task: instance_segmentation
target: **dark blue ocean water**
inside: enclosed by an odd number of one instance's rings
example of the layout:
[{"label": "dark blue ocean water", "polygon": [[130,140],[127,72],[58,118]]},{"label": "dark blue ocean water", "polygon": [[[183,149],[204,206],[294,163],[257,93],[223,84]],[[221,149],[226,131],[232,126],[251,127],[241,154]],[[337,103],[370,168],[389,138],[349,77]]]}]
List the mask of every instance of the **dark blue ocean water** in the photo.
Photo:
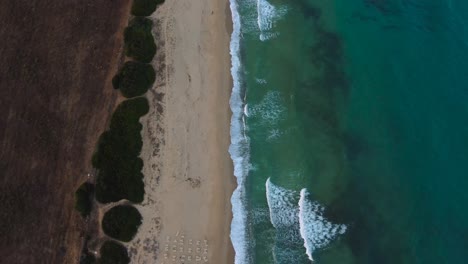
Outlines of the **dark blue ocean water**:
[{"label": "dark blue ocean water", "polygon": [[342,264],[393,263],[468,263],[468,0],[232,0],[235,26],[232,45],[235,87],[231,104],[234,113],[231,150],[240,187],[233,197],[234,217],[232,237],[236,251],[236,263],[310,263],[312,258],[318,263]]}]

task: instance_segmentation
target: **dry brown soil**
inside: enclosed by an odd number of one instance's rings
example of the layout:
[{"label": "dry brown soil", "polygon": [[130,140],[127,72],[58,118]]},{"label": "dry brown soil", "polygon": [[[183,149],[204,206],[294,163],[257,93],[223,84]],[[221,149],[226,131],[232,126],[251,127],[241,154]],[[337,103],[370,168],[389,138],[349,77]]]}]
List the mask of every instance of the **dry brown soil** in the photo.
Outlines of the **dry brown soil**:
[{"label": "dry brown soil", "polygon": [[0,263],[16,264],[27,263],[76,263],[82,242],[81,235],[85,225],[73,208],[73,192],[91,170],[90,158],[99,134],[104,130],[113,109],[119,99],[117,92],[111,88],[111,79],[122,60],[122,32],[128,21],[130,0],[1,0],[0,6]]}]

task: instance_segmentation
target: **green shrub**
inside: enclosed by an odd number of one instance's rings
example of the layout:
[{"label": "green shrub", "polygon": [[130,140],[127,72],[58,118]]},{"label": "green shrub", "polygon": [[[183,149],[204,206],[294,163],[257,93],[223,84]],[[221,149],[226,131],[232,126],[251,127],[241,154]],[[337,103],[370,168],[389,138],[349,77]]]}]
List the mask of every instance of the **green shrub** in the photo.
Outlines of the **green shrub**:
[{"label": "green shrub", "polygon": [[149,111],[149,105],[148,100],[144,97],[141,97],[132,99],[123,102],[117,107],[113,114],[111,118],[110,129],[119,129],[119,127],[124,127],[131,123],[139,123],[139,117],[146,115]]},{"label": "green shrub", "polygon": [[94,191],[94,185],[90,183],[86,182],[79,187],[75,193],[75,209],[83,216],[81,217],[86,217],[90,214],[92,207],[92,199]]},{"label": "green shrub", "polygon": [[[144,191],[143,174],[135,167],[121,171],[117,170],[123,166],[120,166],[114,170],[110,169],[103,170],[100,175],[96,190],[96,199],[101,202],[104,203],[116,202],[122,199],[126,199],[135,203],[142,203],[144,196]],[[142,161],[138,157],[135,161]]]},{"label": "green shrub", "polygon": [[115,89],[119,89],[124,97],[130,98],[142,95],[151,87],[155,80],[155,71],[151,65],[139,62],[128,61],[113,79],[112,82]]},{"label": "green shrub", "polygon": [[128,205],[122,205],[111,208],[104,216],[102,222],[102,227],[105,234],[115,239],[126,242],[130,242],[133,238],[142,222],[142,218],[139,212],[135,207]]},{"label": "green shrub", "polygon": [[163,0],[134,0],[131,11],[132,15],[137,16],[148,16],[152,14],[156,9],[157,5],[161,4],[165,1]]},{"label": "green shrub", "polygon": [[100,257],[98,261],[98,264],[128,264],[130,261],[127,250],[124,246],[119,243],[112,241],[107,241],[101,246],[100,253]]},{"label": "green shrub", "polygon": [[149,112],[149,105],[146,98],[140,97],[134,99],[126,100],[119,105],[112,116],[109,130],[104,132],[100,137],[97,147],[92,160],[93,166],[99,170],[96,181],[96,199],[102,203],[116,202],[122,199],[126,199],[135,203],[143,202],[144,192],[143,175],[141,171],[143,167],[143,161],[138,157],[141,151],[142,145],[141,131],[142,126],[139,122],[139,118]]},{"label": "green shrub", "polygon": [[129,26],[125,29],[124,34],[125,50],[125,54],[129,57],[141,62],[148,63],[152,60],[156,52],[156,47],[153,36],[151,32],[152,26],[152,21],[146,18],[140,17],[136,17],[130,21]]}]

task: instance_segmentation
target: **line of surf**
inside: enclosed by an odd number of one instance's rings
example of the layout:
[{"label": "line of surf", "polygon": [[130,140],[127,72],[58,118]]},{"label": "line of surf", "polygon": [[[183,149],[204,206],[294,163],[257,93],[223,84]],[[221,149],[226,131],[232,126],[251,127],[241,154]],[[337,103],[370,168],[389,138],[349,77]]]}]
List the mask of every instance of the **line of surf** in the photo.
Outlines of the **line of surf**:
[{"label": "line of surf", "polygon": [[237,0],[230,0],[230,6],[233,23],[233,30],[230,43],[231,67],[231,72],[233,84],[230,101],[230,107],[232,112],[230,132],[231,136],[231,143],[229,150],[234,166],[234,174],[237,179],[237,186],[231,198],[233,217],[231,224],[231,231],[230,236],[235,252],[235,264],[249,264],[247,226],[247,211],[245,201],[245,182],[249,168],[249,140],[245,133],[245,115],[244,111],[245,105],[243,96],[241,71],[242,67],[240,56],[241,22],[238,7]]}]

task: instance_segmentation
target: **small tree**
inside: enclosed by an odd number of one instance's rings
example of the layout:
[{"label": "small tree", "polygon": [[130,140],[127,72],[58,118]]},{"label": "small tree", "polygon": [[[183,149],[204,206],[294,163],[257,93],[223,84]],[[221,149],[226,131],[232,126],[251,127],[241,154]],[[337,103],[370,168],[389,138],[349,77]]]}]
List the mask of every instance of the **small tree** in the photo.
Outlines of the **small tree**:
[{"label": "small tree", "polygon": [[161,4],[165,1],[163,0],[134,0],[131,11],[132,15],[137,16],[148,16],[152,14],[156,9],[157,5]]},{"label": "small tree", "polygon": [[115,89],[119,89],[124,97],[130,98],[142,95],[151,87],[155,80],[155,71],[151,65],[139,62],[131,61],[127,61],[117,75],[113,78],[112,82]]},{"label": "small tree", "polygon": [[117,239],[121,241],[127,242],[131,241],[137,232],[140,225],[141,225],[142,219],[141,215],[138,210],[134,207],[129,205],[122,205],[111,208],[104,216],[102,222],[102,227],[105,234],[113,238]]},{"label": "small tree", "polygon": [[152,21],[146,18],[140,17],[136,17],[130,21],[129,26],[125,29],[124,34],[125,50],[125,54],[133,59],[141,62],[148,63],[152,60],[156,52],[156,47],[153,36],[151,32],[152,26]]},{"label": "small tree", "polygon": [[75,193],[75,209],[80,213],[82,217],[87,217],[90,213],[92,209],[92,202],[94,190],[94,185],[88,182],[85,182],[79,187]]},{"label": "small tree", "polygon": [[100,264],[128,264],[130,261],[127,250],[124,246],[119,243],[112,241],[107,241],[101,246],[100,253],[100,257],[97,263]]}]

